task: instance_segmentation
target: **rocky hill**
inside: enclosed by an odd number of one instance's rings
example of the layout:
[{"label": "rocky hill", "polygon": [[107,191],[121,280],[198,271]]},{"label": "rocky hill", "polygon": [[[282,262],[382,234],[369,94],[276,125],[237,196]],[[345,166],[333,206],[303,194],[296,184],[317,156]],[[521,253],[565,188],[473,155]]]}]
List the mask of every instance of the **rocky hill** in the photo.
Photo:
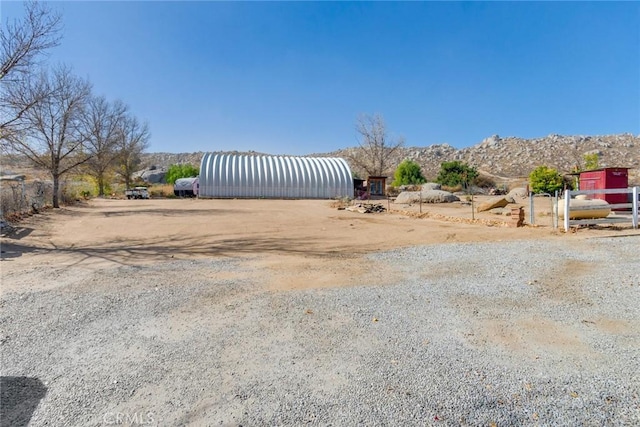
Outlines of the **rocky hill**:
[{"label": "rocky hill", "polygon": [[[569,172],[575,165],[582,167],[584,154],[598,153],[600,167],[630,167],[630,182],[640,184],[640,136],[628,134],[596,136],[565,136],[553,134],[542,138],[526,139],[515,137],[502,137],[494,135],[473,146],[459,150],[447,144],[441,144],[422,147],[403,147],[393,160],[393,169],[404,159],[410,159],[420,164],[426,177],[432,179],[437,175],[441,163],[445,161],[460,160],[476,168],[486,175],[508,178],[525,177],[537,166],[544,165],[555,168],[564,173]],[[148,153],[144,155],[143,160],[145,166],[167,167],[171,164],[180,163],[191,163],[198,166],[204,152],[194,153]],[[317,153],[311,155],[342,157],[347,160],[357,152],[357,147],[351,147],[329,153]],[[392,176],[393,170],[388,170],[388,174]],[[363,176],[362,171],[353,170]],[[250,154],[265,154],[252,152]]]},{"label": "rocky hill", "polygon": [[[458,150],[446,144],[423,147],[405,147],[399,152],[395,162],[399,162],[406,158],[416,161],[422,166],[425,176],[432,178],[436,176],[440,168],[440,164],[445,161],[458,160],[465,162],[488,175],[504,177],[525,177],[537,166],[544,165],[555,168],[562,172],[570,172],[574,166],[583,167],[583,154],[598,153],[600,167],[628,167],[636,170],[640,169],[640,137],[629,134],[596,136],[570,136],[550,135],[544,138],[528,139],[513,137],[502,138],[496,134],[473,146]],[[356,148],[350,148],[330,154],[347,158],[355,153]]]}]

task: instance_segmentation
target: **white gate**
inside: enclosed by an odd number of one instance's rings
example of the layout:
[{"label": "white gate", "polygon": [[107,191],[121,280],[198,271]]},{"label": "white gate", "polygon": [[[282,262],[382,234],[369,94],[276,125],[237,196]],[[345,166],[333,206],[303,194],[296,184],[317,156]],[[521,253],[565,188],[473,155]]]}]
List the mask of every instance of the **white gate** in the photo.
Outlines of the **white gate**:
[{"label": "white gate", "polygon": [[[634,187],[632,188],[592,190],[588,190],[574,191],[566,190],[564,197],[564,227],[565,231],[569,231],[571,225],[631,222],[634,229],[638,229],[638,217],[639,191],[640,187]],[[572,196],[580,195],[607,194],[621,194],[619,193],[632,194],[632,201],[629,203],[623,203],[611,204],[605,207],[613,209],[627,209],[631,208],[631,214],[619,214],[610,215],[606,218],[594,219],[588,219],[570,220],[570,213],[571,209],[570,202]],[[603,205],[597,205],[593,206],[580,206],[579,210],[593,210],[602,209]]]}]

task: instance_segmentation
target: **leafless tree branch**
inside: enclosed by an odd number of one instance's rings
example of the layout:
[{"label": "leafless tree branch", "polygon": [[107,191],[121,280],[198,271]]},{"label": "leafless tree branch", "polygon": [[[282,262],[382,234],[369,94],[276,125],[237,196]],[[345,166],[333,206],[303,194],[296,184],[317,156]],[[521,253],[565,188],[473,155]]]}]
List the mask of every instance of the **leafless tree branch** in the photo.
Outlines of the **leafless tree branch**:
[{"label": "leafless tree branch", "polygon": [[122,122],[117,139],[116,148],[118,155],[116,162],[117,166],[116,171],[124,180],[127,188],[130,188],[133,174],[141,162],[141,154],[148,148],[150,136],[149,127],[146,122],[140,123],[136,117],[132,116],[127,116]]},{"label": "leafless tree branch", "polygon": [[98,187],[98,195],[102,197],[105,193],[106,178],[109,171],[113,166],[118,156],[117,145],[121,129],[127,113],[127,106],[119,100],[112,103],[102,96],[97,96],[90,99],[82,117],[83,123],[82,131],[85,135],[87,150],[90,156],[84,167],[87,173],[96,180]]},{"label": "leafless tree branch", "polygon": [[353,155],[349,156],[349,160],[358,168],[364,170],[368,176],[379,176],[388,173],[394,153],[400,149],[404,144],[404,139],[401,137],[395,139],[389,138],[383,117],[377,113],[373,115],[361,115],[358,119],[356,125],[359,147]]},{"label": "leafless tree branch", "polygon": [[[47,94],[39,92],[28,99],[24,97],[28,92],[24,90],[25,81],[37,73],[36,67],[39,63],[39,58],[43,56],[47,50],[58,45],[60,40],[61,20],[60,15],[52,11],[47,5],[34,1],[28,1],[25,6],[25,15],[22,19],[11,22],[7,21],[0,29],[0,138],[3,139],[11,133],[19,132],[19,125],[24,125],[22,119],[26,111],[42,100]],[[16,109],[16,98],[20,98],[21,108]]]},{"label": "leafless tree branch", "polygon": [[22,125],[18,130],[3,135],[3,145],[8,150],[25,156],[35,165],[45,169],[51,174],[53,181],[53,207],[59,207],[59,180],[62,175],[91,159],[93,154],[87,147],[87,139],[84,131],[82,118],[91,94],[91,85],[86,80],[76,77],[68,67],[61,66],[50,72],[43,72],[36,77],[27,79],[21,88],[23,92],[9,103],[15,111],[25,110],[23,102],[30,99],[41,99],[35,105],[23,112],[20,121]]},{"label": "leafless tree branch", "polygon": [[54,12],[45,4],[35,1],[28,1],[25,5],[25,15],[22,19],[6,23],[0,30],[0,81],[11,73],[25,73],[30,71],[37,62],[37,58],[49,49],[58,45],[60,41],[61,19],[60,14]]}]

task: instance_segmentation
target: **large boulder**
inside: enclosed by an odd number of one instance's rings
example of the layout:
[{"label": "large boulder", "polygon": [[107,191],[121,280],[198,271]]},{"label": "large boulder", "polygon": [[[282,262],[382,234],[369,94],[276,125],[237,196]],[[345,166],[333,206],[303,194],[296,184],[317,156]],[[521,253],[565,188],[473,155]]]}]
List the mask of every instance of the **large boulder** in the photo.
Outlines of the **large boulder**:
[{"label": "large boulder", "polygon": [[507,195],[508,196],[512,197],[513,199],[520,198],[524,198],[528,197],[528,193],[526,188],[520,187],[519,187],[511,189]]},{"label": "large boulder", "polygon": [[151,168],[134,173],[133,176],[134,179],[139,178],[150,184],[166,183],[165,177],[167,171],[163,169],[159,169],[153,166]]},{"label": "large boulder", "polygon": [[400,204],[406,204],[419,203],[420,201],[420,192],[414,191],[403,191],[397,197],[396,196],[395,203]]},{"label": "large boulder", "polygon": [[421,193],[422,197],[422,201],[428,203],[449,203],[453,202],[460,201],[460,198],[450,192],[445,191],[441,190],[429,190],[427,191],[422,191]]},{"label": "large boulder", "polygon": [[[477,212],[487,211],[498,208],[502,208],[508,205],[511,202],[505,197],[496,197],[498,198],[493,198],[489,200],[478,205]],[[514,199],[509,199],[512,200]]]},{"label": "large boulder", "polygon": [[423,183],[421,187],[422,191],[435,190],[441,190],[441,184],[432,182],[427,182],[429,183]]},{"label": "large boulder", "polygon": [[406,191],[399,194],[394,203],[404,204],[420,203],[421,199],[423,203],[448,203],[461,200],[458,197],[449,192],[440,190],[426,190],[428,191],[414,192]]}]

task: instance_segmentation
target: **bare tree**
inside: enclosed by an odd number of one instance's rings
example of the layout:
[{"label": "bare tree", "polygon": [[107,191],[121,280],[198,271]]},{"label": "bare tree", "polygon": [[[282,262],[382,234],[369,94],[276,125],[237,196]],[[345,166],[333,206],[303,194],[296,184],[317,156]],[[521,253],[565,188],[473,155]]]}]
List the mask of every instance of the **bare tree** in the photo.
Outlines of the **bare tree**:
[{"label": "bare tree", "polygon": [[127,190],[131,187],[132,176],[136,169],[141,163],[141,154],[148,148],[149,144],[150,134],[148,124],[139,122],[137,118],[133,116],[127,116],[121,123],[120,131],[117,139],[116,148],[118,155],[116,159],[116,172],[122,177],[125,182]]},{"label": "bare tree", "polygon": [[389,171],[394,154],[404,145],[404,139],[400,137],[396,139],[391,139],[388,135],[384,119],[378,113],[373,115],[363,115],[358,118],[356,125],[356,130],[359,136],[358,139],[359,146],[355,153],[350,157],[351,162],[358,168],[363,170],[370,176],[380,176]]},{"label": "bare tree", "polygon": [[118,155],[117,146],[124,121],[126,117],[127,106],[119,100],[111,103],[102,96],[94,96],[89,101],[83,115],[83,130],[86,134],[86,150],[91,156],[83,166],[87,173],[95,179],[98,187],[98,196],[104,196],[105,192],[106,178],[109,171],[114,165]]},{"label": "bare tree", "polygon": [[25,6],[25,15],[22,19],[11,22],[7,22],[0,29],[0,80],[1,84],[0,105],[0,138],[9,132],[9,127],[19,120],[23,114],[41,99],[34,98],[23,104],[22,109],[16,110],[9,107],[9,101],[12,97],[11,88],[33,72],[39,58],[49,49],[58,45],[60,40],[61,18],[59,14],[54,12],[45,4],[34,1],[28,1]]},{"label": "bare tree", "polygon": [[86,137],[82,129],[82,116],[91,95],[91,86],[89,82],[72,74],[70,68],[61,66],[50,72],[43,71],[39,75],[26,79],[17,98],[11,99],[10,105],[13,111],[22,111],[27,100],[37,98],[41,100],[24,112],[19,121],[22,125],[18,131],[3,135],[3,145],[10,151],[24,156],[36,166],[47,170],[51,175],[53,182],[53,198],[52,203],[55,208],[59,208],[59,182],[62,175],[91,159],[91,152],[86,149]]}]

